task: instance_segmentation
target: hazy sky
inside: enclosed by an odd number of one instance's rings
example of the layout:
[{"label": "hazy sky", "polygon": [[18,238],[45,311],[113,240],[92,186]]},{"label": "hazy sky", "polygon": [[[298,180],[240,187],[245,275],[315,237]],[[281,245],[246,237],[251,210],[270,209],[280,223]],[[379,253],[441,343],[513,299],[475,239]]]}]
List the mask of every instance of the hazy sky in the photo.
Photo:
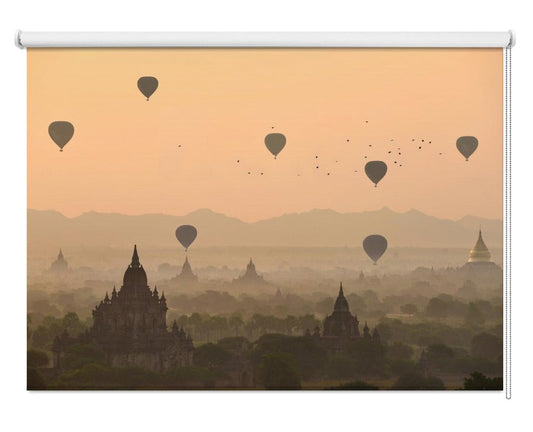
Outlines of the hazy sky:
[{"label": "hazy sky", "polygon": [[[399,212],[414,208],[434,216],[455,219],[468,214],[492,218],[502,218],[502,49],[35,49],[28,49],[28,208],[57,210],[71,217],[87,211],[139,214],[156,212],[181,215],[203,207],[248,221],[317,208],[331,208],[340,212],[372,210],[387,206]],[[48,124],[59,119],[72,122],[75,128],[74,136],[61,153],[48,135]],[[390,169],[376,189],[366,176],[363,167],[370,160],[384,160]],[[455,148],[455,142],[460,135],[476,135],[480,146],[467,163]],[[287,136],[287,145],[275,161],[264,145],[264,136],[273,131]],[[147,75],[158,77],[159,87],[148,103],[137,88],[137,78]]]}]

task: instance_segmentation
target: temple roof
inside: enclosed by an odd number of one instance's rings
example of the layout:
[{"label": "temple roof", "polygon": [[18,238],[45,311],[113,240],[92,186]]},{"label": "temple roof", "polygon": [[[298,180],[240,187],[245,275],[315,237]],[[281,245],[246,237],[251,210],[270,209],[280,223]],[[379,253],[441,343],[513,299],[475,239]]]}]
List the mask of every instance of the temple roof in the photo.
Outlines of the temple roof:
[{"label": "temple roof", "polygon": [[469,263],[476,262],[490,262],[491,255],[487,247],[484,242],[482,236],[482,232],[480,228],[478,238],[476,243],[472,249],[471,248],[470,255],[468,261]]},{"label": "temple roof", "polygon": [[60,249],[56,260],[51,264],[50,271],[58,273],[66,271],[68,267],[68,263],[67,262],[64,258],[62,251],[62,249]]},{"label": "temple roof", "polygon": [[185,277],[196,277],[193,272],[187,256],[186,255],[185,259],[180,275],[180,276]]},{"label": "temple roof", "polygon": [[132,257],[132,261],[126,270],[123,280],[123,286],[140,286],[144,287],[147,286],[147,278],[146,273],[139,261],[139,257],[137,251],[136,245],[135,245]]},{"label": "temple roof", "polygon": [[247,266],[247,270],[254,271],[255,273],[255,265],[252,260],[252,258],[250,258],[250,260]]},{"label": "temple roof", "polygon": [[349,311],[349,306],[343,292],[342,282],[341,282],[338,296],[335,302],[334,309],[334,311]]}]

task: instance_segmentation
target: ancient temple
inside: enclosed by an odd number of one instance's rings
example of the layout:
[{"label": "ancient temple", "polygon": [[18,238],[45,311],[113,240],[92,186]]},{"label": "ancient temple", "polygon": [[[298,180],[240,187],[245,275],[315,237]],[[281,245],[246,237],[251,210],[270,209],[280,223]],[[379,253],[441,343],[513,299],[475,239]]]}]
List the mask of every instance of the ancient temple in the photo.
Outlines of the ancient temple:
[{"label": "ancient temple", "polygon": [[486,267],[494,267],[497,265],[491,261],[491,256],[490,252],[485,243],[482,236],[482,232],[480,228],[478,238],[474,246],[471,250],[466,266],[475,268]]},{"label": "ancient temple", "polygon": [[360,334],[358,317],[350,312],[348,303],[343,291],[342,283],[341,282],[338,296],[335,302],[332,314],[327,316],[324,321],[322,335],[320,332],[320,328],[316,327],[312,333],[308,328],[304,336],[312,337],[329,351],[338,352],[345,350],[350,345],[357,344],[357,341],[366,340],[373,343],[380,343],[380,336],[376,327],[371,334],[368,324],[365,322],[362,335]]},{"label": "ancient temple", "polygon": [[189,283],[194,283],[198,281],[198,277],[193,272],[187,256],[186,255],[184,263],[182,267],[181,273],[177,275],[173,278],[171,280],[172,282]]},{"label": "ancient temple", "polygon": [[265,282],[262,276],[257,273],[255,265],[253,261],[251,257],[247,265],[245,273],[232,281],[235,283],[240,284],[261,284]]},{"label": "ancient temple", "polygon": [[359,322],[356,316],[352,315],[349,309],[349,306],[343,292],[342,282],[341,282],[338,296],[335,302],[333,313],[325,318],[324,325],[323,334],[322,336],[326,338],[356,338],[360,337],[359,328]]},{"label": "ancient temple", "polygon": [[68,262],[65,260],[61,249],[60,248],[57,258],[51,265],[49,271],[50,273],[59,274],[65,273],[68,269]]},{"label": "ancient temple", "polygon": [[[111,367],[137,366],[156,371],[162,371],[170,368],[193,365],[193,340],[174,322],[171,331],[167,330],[166,318],[167,306],[164,292],[160,297],[156,287],[152,291],[147,283],[147,275],[141,263],[135,245],[131,262],[125,272],[120,290],[113,289],[111,297],[106,293],[105,297],[93,311],[93,327],[85,337],[105,352]],[[54,343],[54,365],[61,368],[61,357],[68,342],[58,337]]]}]

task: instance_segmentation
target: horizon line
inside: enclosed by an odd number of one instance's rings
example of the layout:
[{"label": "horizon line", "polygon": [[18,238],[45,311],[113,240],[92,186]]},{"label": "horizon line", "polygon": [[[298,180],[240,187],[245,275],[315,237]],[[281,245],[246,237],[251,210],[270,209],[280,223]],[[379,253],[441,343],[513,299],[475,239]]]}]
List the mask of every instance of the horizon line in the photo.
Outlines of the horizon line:
[{"label": "horizon line", "polygon": [[317,211],[329,211],[341,215],[346,215],[368,213],[373,213],[387,211],[401,215],[413,212],[419,213],[425,216],[441,220],[456,222],[469,217],[491,221],[495,221],[503,223],[503,219],[467,214],[455,219],[435,216],[413,208],[405,211],[398,211],[393,209],[388,206],[384,206],[378,209],[346,212],[342,212],[329,208],[313,208],[299,212],[284,213],[280,215],[254,220],[256,221],[246,221],[235,216],[231,216],[211,209],[206,207],[199,208],[182,215],[171,214],[162,212],[150,212],[146,213],[132,214],[109,211],[102,211],[90,210],[82,212],[74,216],[68,216],[58,210],[52,209],[43,209],[27,208],[27,211],[48,212],[55,212],[68,219],[75,219],[84,215],[94,213],[102,215],[115,215],[131,217],[152,216],[186,217],[202,211],[207,211],[212,213],[218,215],[237,220],[245,224],[252,224],[278,218],[285,216],[300,215]]}]

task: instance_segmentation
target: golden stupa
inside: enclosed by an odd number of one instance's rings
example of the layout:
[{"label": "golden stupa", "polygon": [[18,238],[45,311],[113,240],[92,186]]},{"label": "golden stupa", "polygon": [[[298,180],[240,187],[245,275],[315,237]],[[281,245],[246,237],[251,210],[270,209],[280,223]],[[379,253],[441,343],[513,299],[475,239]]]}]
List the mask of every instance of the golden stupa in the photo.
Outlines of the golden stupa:
[{"label": "golden stupa", "polygon": [[481,229],[480,228],[478,239],[476,243],[472,249],[471,249],[469,258],[467,263],[491,263],[491,255],[488,249],[483,240],[482,235]]}]

